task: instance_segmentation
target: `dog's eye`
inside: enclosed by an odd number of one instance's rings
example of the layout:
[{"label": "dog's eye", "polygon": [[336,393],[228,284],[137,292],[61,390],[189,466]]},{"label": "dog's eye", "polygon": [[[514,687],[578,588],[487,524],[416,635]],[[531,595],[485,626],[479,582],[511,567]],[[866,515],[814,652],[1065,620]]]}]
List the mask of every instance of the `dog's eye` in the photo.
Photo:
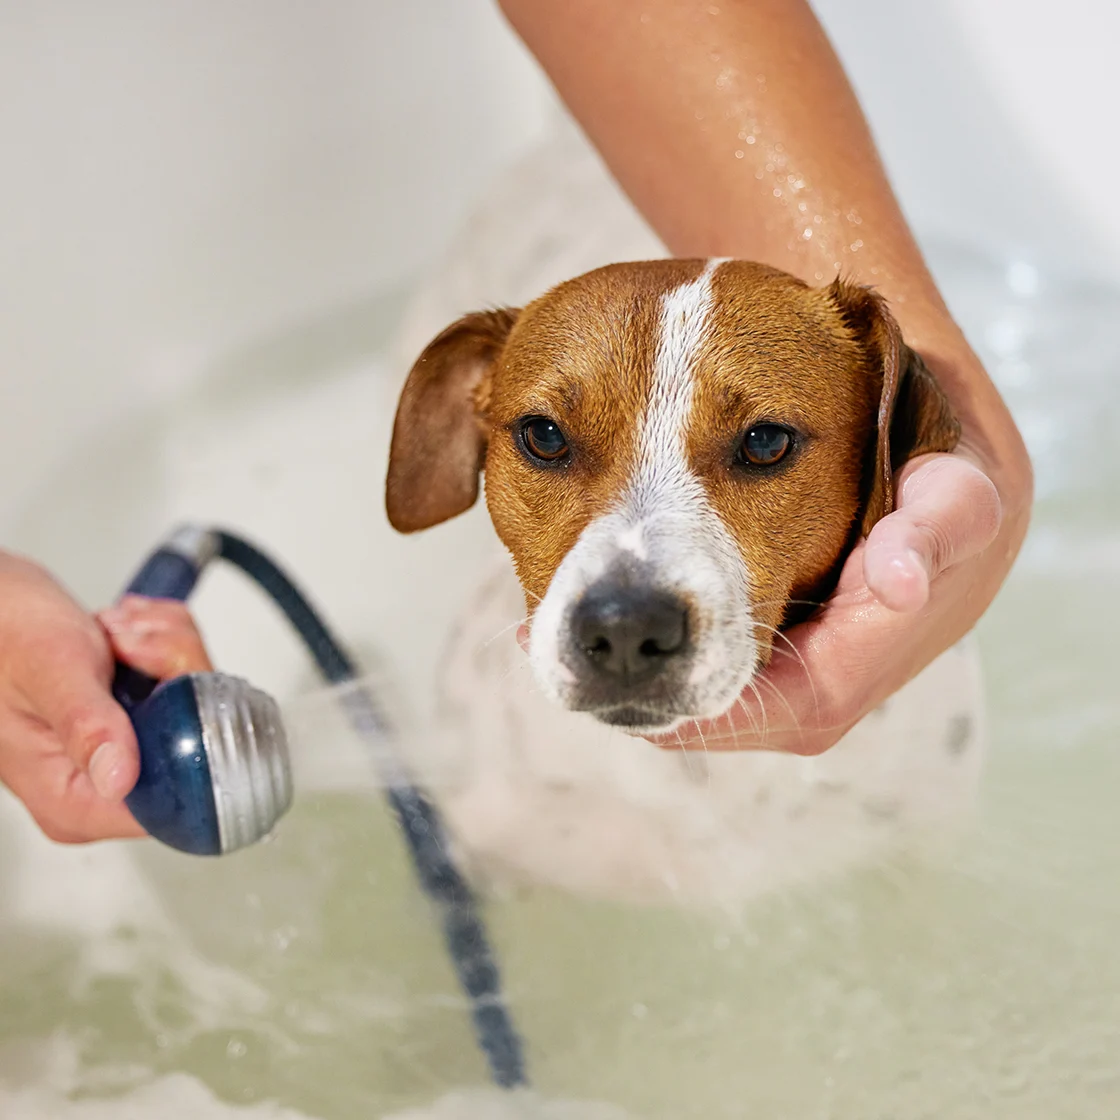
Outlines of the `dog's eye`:
[{"label": "dog's eye", "polygon": [[784,458],[792,446],[792,435],[787,429],[777,424],[764,423],[753,426],[744,437],[738,455],[740,461],[755,466],[772,466]]},{"label": "dog's eye", "polygon": [[520,429],[523,445],[531,456],[544,462],[555,463],[566,457],[569,451],[569,446],[563,432],[555,422],[545,417],[535,416],[523,421]]}]

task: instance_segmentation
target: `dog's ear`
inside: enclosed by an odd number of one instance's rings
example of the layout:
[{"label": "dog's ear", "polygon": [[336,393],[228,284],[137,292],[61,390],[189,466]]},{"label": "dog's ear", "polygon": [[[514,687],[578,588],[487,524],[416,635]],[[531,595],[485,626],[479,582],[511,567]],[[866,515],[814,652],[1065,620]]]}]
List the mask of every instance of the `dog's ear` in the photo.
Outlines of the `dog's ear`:
[{"label": "dog's ear", "polygon": [[403,533],[431,527],[469,509],[477,499],[487,440],[485,413],[491,374],[519,312],[509,308],[468,314],[448,327],[428,345],[411,370],[401,394],[394,424],[386,486],[386,507],[390,524]]},{"label": "dog's ear", "polygon": [[871,367],[881,371],[876,429],[867,452],[861,533],[866,536],[877,521],[891,512],[894,505],[893,473],[909,459],[924,453],[953,451],[960,437],[960,426],[943,391],[920,357],[903,342],[899,328],[882,296],[870,289],[837,279],[828,290],[829,296],[866,351]]}]

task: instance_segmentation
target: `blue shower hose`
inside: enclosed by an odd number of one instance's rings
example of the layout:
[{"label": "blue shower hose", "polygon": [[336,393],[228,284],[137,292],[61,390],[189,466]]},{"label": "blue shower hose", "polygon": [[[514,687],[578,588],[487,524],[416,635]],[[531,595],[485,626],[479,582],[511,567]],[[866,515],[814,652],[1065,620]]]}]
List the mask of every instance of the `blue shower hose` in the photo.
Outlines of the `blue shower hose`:
[{"label": "blue shower hose", "polygon": [[[476,1036],[488,1062],[494,1082],[505,1089],[527,1085],[523,1047],[502,994],[500,972],[481,917],[478,901],[452,856],[445,827],[436,806],[387,755],[381,759],[387,799],[398,822],[417,878],[438,912],[447,949],[461,985],[469,999]],[[355,665],[298,588],[274,562],[246,540],[222,530],[212,530],[218,545],[218,555],[243,571],[274,599],[304,642],[325,679],[332,684],[352,686],[340,697],[357,731],[369,742],[383,742],[391,732],[388,723],[367,689],[359,683]],[[137,594],[186,600],[201,570],[178,552],[162,548],[151,557],[128,589]]]}]

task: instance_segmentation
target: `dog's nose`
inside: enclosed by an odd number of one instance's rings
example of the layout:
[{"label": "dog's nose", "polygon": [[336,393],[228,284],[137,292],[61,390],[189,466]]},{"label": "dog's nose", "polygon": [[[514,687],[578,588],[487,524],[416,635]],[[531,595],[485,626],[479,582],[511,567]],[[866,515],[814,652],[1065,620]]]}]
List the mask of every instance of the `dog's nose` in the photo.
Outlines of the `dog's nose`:
[{"label": "dog's nose", "polygon": [[601,673],[636,683],[660,672],[671,658],[684,650],[688,635],[687,606],[675,595],[655,589],[622,585],[611,583],[591,587],[574,608],[572,620],[573,637],[584,657]]}]

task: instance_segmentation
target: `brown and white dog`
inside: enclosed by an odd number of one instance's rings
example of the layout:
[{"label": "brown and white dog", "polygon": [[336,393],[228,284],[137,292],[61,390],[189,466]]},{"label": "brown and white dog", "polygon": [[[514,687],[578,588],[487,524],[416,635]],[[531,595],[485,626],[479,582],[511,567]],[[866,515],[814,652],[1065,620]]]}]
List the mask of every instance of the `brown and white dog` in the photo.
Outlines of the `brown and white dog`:
[{"label": "brown and white dog", "polygon": [[[464,617],[449,657],[445,719],[460,767],[444,803],[462,845],[490,871],[612,897],[733,902],[865,855],[969,802],[978,776],[980,704],[974,659],[965,646],[951,651],[819,759],[768,754],[671,754],[634,737],[725,713],[776,652],[775,635],[827,595],[852,544],[892,508],[892,471],[911,456],[955,446],[958,427],[934,378],[904,342],[885,302],[872,291],[839,280],[817,289],[774,269],[742,261],[658,260],[605,266],[563,283],[524,307],[467,314],[438,334],[414,365],[399,401],[386,486],[389,521],[409,533],[461,514],[476,501],[484,472],[486,505],[521,586],[499,572]],[[510,626],[528,612],[530,680],[522,669]]]}]

